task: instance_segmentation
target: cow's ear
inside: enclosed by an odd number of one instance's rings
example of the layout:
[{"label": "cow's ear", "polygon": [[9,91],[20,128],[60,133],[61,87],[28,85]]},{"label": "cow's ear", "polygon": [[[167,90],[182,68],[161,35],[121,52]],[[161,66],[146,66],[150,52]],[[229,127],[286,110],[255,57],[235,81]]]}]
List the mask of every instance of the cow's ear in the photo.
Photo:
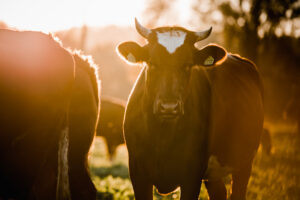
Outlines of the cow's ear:
[{"label": "cow's ear", "polygon": [[227,57],[227,53],[225,49],[217,45],[213,44],[210,44],[197,51],[196,52],[194,56],[194,64],[198,65],[207,66],[211,66],[220,64],[225,61],[226,57]]},{"label": "cow's ear", "polygon": [[125,42],[118,45],[117,50],[120,56],[126,60],[128,62],[132,64],[140,63],[141,62],[146,61],[147,53],[144,47],[142,47],[136,43],[134,42]]}]

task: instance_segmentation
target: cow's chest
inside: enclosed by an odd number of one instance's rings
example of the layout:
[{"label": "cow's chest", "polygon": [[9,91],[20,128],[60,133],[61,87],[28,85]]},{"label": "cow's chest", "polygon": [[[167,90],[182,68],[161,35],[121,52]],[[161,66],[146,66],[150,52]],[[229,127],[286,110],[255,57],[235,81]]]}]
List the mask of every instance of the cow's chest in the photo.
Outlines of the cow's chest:
[{"label": "cow's chest", "polygon": [[169,145],[159,151],[158,149],[151,154],[153,155],[149,157],[150,162],[146,167],[146,169],[151,175],[150,179],[152,179],[152,183],[156,186],[159,192],[163,193],[167,193],[172,191],[178,187],[182,181],[184,172],[185,171],[187,162],[185,161],[184,156],[178,152],[180,148],[178,148],[179,145]]},{"label": "cow's chest", "polygon": [[[201,157],[200,145],[196,145],[192,142],[198,139],[197,138],[183,136],[187,133],[183,132],[178,136],[175,136],[167,138],[162,137],[150,138],[147,140],[150,145],[147,149],[143,154],[142,157],[146,158],[143,163],[143,167],[151,180],[160,192],[165,193],[173,191],[177,187],[183,182],[186,177],[188,173],[194,174],[195,172],[190,171],[190,166],[196,166],[200,165],[200,160],[196,159]],[[181,135],[184,137],[179,137]]]}]

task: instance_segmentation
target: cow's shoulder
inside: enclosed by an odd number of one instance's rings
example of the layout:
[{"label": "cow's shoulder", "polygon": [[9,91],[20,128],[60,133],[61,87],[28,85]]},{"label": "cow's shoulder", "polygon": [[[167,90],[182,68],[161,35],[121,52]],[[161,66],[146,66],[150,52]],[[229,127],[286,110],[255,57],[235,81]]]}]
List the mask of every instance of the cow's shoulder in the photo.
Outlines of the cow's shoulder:
[{"label": "cow's shoulder", "polygon": [[[133,127],[137,124],[129,123],[125,123],[126,121],[131,121],[127,119],[137,119],[135,118],[141,119],[141,116],[144,114],[142,110],[143,110],[143,102],[140,100],[144,98],[145,84],[145,69],[146,68],[142,69],[138,77],[135,82],[128,99],[126,108],[125,113],[125,119],[124,117],[125,122],[124,122],[124,128],[125,130],[130,127]],[[132,121],[136,121],[134,120],[132,120]]]},{"label": "cow's shoulder", "polygon": [[257,67],[252,61],[237,54],[234,54],[228,53],[225,62],[223,63],[225,68],[225,69],[231,73],[241,76],[243,76],[251,78],[260,78],[259,75],[259,71]]},{"label": "cow's shoulder", "polygon": [[140,99],[142,96],[144,92],[146,74],[145,70],[146,72],[145,68],[143,69],[142,69],[137,79],[136,80],[129,96],[130,106],[129,104],[128,102],[127,107],[129,106],[137,107],[136,106],[136,105],[140,105],[139,103]]},{"label": "cow's shoulder", "polygon": [[228,53],[227,58],[225,64],[226,65],[231,66],[227,68],[231,71],[229,72],[235,74],[236,77],[247,81],[249,83],[253,81],[258,87],[262,94],[263,92],[263,85],[261,76],[258,68],[255,63],[248,59],[241,56],[237,54]]},{"label": "cow's shoulder", "polygon": [[228,55],[228,59],[230,59],[236,62],[241,64],[245,64],[253,67],[257,70],[257,65],[256,67],[255,63],[248,59],[243,57],[238,54],[234,54],[230,53]]}]

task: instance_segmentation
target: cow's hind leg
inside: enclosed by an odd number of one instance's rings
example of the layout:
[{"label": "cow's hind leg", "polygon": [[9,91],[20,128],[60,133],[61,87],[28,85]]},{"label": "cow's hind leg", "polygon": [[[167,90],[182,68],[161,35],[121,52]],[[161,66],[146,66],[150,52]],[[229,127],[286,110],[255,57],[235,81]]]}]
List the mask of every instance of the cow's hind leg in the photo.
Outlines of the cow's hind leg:
[{"label": "cow's hind leg", "polygon": [[238,170],[234,171],[232,174],[232,189],[231,200],[244,200],[246,199],[246,195],[247,187],[251,172],[252,166],[252,162],[251,162],[244,165],[243,166],[243,167]]},{"label": "cow's hind leg", "polygon": [[[88,163],[88,155],[90,147],[93,141],[97,114],[92,112],[95,110],[90,108],[88,103],[84,104],[87,108],[75,101],[72,105],[70,109],[70,137],[69,160],[69,173],[71,196],[72,200],[96,200],[96,189],[90,177]],[[78,110],[77,107],[83,108],[83,111]],[[80,99],[83,97],[77,97]]]},{"label": "cow's hind leg", "polygon": [[90,177],[87,157],[89,150],[91,144],[93,139],[93,134],[88,135],[90,132],[83,130],[77,130],[72,129],[70,140],[69,163],[69,172],[70,184],[71,196],[72,200],[96,200],[96,190],[92,181]]},{"label": "cow's hind leg", "polygon": [[43,166],[43,171],[39,173],[30,191],[27,199],[30,200],[38,200],[36,199],[51,200],[56,199],[56,189],[57,179],[56,174],[57,176],[57,170],[53,164],[48,162]]},{"label": "cow's hind leg", "polygon": [[87,161],[83,161],[74,162],[70,163],[70,187],[72,200],[83,200],[81,199],[90,200],[95,200],[96,198],[96,190],[93,183],[90,178],[89,172],[87,168]]},{"label": "cow's hind leg", "polygon": [[205,182],[205,185],[207,189],[209,195],[209,199],[212,200],[226,200],[227,194],[226,188],[225,185],[221,179],[217,179],[219,180],[210,180]]}]

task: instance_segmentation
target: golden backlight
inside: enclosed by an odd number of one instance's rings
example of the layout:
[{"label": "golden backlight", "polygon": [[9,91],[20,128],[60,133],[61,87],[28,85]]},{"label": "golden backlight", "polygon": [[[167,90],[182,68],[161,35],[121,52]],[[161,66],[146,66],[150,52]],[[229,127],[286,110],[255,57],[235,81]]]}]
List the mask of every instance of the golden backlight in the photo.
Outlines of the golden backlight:
[{"label": "golden backlight", "polygon": [[[12,0],[6,1],[2,0],[0,3],[0,21],[3,21],[11,27],[24,30],[34,30],[46,32],[67,29],[74,26],[79,27],[86,23],[89,26],[102,26],[111,25],[124,26],[133,25],[134,16],[142,20],[141,21],[145,20],[144,12],[152,1],[146,0],[76,0]],[[177,0],[172,2],[172,16],[169,16],[167,21],[171,24],[186,24],[191,13],[191,8],[192,0]]]},{"label": "golden backlight", "polygon": [[20,29],[46,31],[44,32],[55,31],[85,24],[92,26],[103,26],[111,24],[120,25],[127,25],[132,24],[134,17],[141,17],[141,13],[145,5],[145,0],[90,0],[86,1],[82,0],[28,0],[24,1],[16,0],[10,0],[8,1],[0,1],[0,21],[3,21],[10,26]]}]

